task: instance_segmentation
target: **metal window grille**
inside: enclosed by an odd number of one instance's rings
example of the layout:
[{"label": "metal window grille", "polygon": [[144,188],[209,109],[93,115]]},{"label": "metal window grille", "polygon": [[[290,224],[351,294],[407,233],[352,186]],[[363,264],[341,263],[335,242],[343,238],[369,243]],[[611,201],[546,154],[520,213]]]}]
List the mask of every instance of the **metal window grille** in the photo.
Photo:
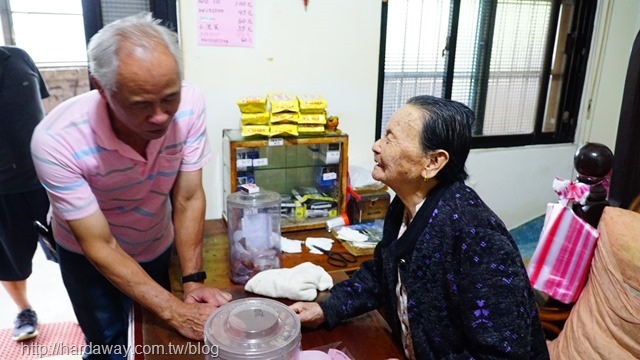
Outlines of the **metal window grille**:
[{"label": "metal window grille", "polygon": [[555,33],[552,20],[555,0],[395,0],[388,2],[386,13],[386,39],[384,45],[384,73],[379,134],[383,133],[390,116],[411,97],[417,95],[431,95],[449,98],[465,103],[476,112],[477,119],[473,129],[474,136],[533,134],[535,130],[539,99],[544,82],[549,32]]}]

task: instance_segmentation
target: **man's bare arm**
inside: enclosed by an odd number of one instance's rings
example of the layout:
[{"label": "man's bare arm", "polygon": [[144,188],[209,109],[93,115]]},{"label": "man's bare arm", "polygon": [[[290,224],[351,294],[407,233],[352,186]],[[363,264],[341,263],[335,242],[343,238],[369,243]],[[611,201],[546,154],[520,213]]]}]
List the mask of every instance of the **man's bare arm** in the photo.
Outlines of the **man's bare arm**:
[{"label": "man's bare arm", "polygon": [[185,304],[151,278],[142,267],[119,246],[109,229],[108,223],[102,212],[99,211],[83,219],[69,221],[69,225],[88,260],[112,283],[121,291],[143,306],[150,310],[166,321],[182,334],[187,337],[202,340],[204,322],[215,307],[209,304]]}]

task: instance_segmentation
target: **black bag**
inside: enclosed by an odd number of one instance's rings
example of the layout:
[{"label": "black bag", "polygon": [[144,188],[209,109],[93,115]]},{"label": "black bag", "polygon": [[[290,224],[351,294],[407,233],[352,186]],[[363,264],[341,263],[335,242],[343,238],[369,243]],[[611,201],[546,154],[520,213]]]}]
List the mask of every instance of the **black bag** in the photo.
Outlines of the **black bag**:
[{"label": "black bag", "polygon": [[45,225],[40,222],[36,220],[33,224],[35,228],[39,234],[39,241],[47,259],[54,262],[59,263],[59,255],[57,251],[55,242],[50,222]]}]

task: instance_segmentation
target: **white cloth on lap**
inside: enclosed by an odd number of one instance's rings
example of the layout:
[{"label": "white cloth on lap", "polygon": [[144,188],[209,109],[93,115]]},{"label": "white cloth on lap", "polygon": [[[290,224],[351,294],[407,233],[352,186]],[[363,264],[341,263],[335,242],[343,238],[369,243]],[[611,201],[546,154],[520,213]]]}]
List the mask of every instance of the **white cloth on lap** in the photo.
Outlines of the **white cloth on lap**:
[{"label": "white cloth on lap", "polygon": [[250,279],[245,285],[245,290],[260,295],[276,298],[287,298],[292,300],[305,301],[311,301],[315,299],[318,291],[322,291],[330,289],[333,285],[333,281],[330,275],[321,267],[309,262],[305,262],[292,268],[274,269],[265,270],[258,273]]}]

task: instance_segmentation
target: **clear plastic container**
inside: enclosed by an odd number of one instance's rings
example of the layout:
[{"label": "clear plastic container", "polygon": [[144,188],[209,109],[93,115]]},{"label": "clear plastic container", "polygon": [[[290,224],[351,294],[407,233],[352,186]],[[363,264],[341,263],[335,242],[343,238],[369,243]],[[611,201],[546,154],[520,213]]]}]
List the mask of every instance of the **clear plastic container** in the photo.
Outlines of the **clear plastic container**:
[{"label": "clear plastic container", "polygon": [[280,268],[280,260],[281,250],[280,239],[281,235],[280,226],[281,216],[280,211],[281,199],[280,194],[275,192],[252,188],[251,192],[240,191],[230,194],[227,198],[227,222],[229,246],[229,265],[231,281],[238,284],[244,284],[253,276],[263,270]]},{"label": "clear plastic container", "polygon": [[[205,343],[209,349],[215,349],[216,359],[233,360],[298,360],[301,346],[301,325],[298,317],[289,307],[277,301],[263,298],[247,298],[232,301],[215,310],[206,322],[204,331]],[[207,359],[213,359],[212,355],[208,355]]]}]

